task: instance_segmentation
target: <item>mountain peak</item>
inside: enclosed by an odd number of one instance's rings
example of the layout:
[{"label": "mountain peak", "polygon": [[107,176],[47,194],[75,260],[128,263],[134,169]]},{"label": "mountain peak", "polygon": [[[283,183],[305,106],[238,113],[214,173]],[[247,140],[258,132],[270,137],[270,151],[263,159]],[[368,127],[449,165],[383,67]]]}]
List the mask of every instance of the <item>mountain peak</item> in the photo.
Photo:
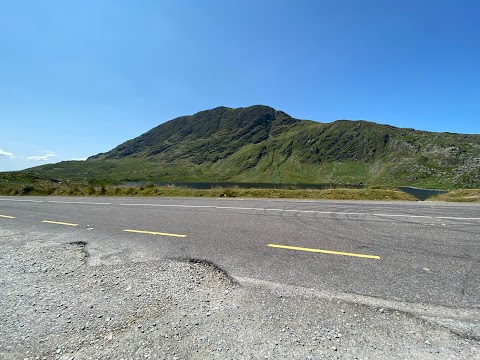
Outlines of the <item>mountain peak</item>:
[{"label": "mountain peak", "polygon": [[295,123],[300,121],[291,117],[287,114],[265,105],[256,105],[242,108],[231,108],[222,106],[207,110],[201,111],[193,115],[179,117],[162,124],[143,134],[118,146],[111,151],[93,156],[88,160],[101,159],[115,159],[127,157],[137,158],[142,157],[155,157],[164,159],[168,161],[177,161],[181,159],[194,163],[215,162],[228,156],[247,144],[255,144],[267,139]]}]

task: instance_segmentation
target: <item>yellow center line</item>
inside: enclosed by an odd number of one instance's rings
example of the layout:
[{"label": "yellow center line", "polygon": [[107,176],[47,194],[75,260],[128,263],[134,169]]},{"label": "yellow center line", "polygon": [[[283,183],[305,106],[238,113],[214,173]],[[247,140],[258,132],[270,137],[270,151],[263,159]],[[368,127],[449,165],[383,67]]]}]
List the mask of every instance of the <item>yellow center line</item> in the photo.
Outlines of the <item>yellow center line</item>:
[{"label": "yellow center line", "polygon": [[4,215],[0,215],[0,217],[5,218],[13,219],[16,217],[12,216]]},{"label": "yellow center line", "polygon": [[56,224],[60,225],[73,226],[78,226],[78,224],[74,224],[70,223],[61,222],[45,220],[41,222],[45,223]]},{"label": "yellow center line", "polygon": [[158,235],[162,236],[181,237],[186,237],[186,235],[176,234],[149,231],[135,230],[126,229],[125,232],[138,233],[145,234]]},{"label": "yellow center line", "polygon": [[308,248],[281,245],[271,244],[266,245],[270,247],[292,250],[301,251],[320,253],[336,255],[348,256],[355,257],[366,258],[380,260],[380,256],[354,253],[342,252],[327,250]]}]

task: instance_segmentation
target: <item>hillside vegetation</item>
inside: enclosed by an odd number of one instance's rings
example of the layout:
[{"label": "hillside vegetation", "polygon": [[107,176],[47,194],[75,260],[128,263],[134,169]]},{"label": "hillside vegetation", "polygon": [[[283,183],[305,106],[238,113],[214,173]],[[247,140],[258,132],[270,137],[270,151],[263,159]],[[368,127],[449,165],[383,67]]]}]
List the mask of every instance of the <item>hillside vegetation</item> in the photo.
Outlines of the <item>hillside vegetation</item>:
[{"label": "hillside vegetation", "polygon": [[257,106],[236,109],[221,107],[174,119],[158,126],[143,134],[118,146],[110,151],[93,156],[85,161],[72,161],[46,165],[30,169],[31,173],[61,180],[119,183],[134,181],[188,182],[215,182],[318,183],[412,186],[432,188],[480,188],[480,135],[469,135],[420,131],[361,121],[340,120],[330,123],[321,123],[293,118],[285,113],[266,106]]}]

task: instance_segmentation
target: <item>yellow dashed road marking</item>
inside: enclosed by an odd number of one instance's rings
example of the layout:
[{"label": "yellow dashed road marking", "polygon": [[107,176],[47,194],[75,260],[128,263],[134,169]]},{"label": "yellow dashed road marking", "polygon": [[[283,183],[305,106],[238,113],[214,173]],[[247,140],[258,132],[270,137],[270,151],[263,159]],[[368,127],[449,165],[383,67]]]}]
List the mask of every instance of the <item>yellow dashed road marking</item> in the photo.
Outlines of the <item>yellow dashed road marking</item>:
[{"label": "yellow dashed road marking", "polygon": [[336,251],[318,249],[290,246],[271,244],[266,245],[270,247],[292,250],[301,251],[320,253],[336,255],[347,256],[365,258],[380,260],[380,257],[376,255],[359,254],[355,253],[340,252]]},{"label": "yellow dashed road marking", "polygon": [[0,217],[5,218],[13,219],[16,217],[12,216],[4,215],[0,215]]},{"label": "yellow dashed road marking", "polygon": [[41,222],[45,223],[56,224],[60,225],[73,226],[78,226],[78,224],[74,224],[70,223],[61,222],[45,220]]},{"label": "yellow dashed road marking", "polygon": [[149,231],[135,230],[126,229],[125,232],[139,233],[144,234],[158,235],[162,236],[179,237],[186,237],[186,235],[176,234]]}]

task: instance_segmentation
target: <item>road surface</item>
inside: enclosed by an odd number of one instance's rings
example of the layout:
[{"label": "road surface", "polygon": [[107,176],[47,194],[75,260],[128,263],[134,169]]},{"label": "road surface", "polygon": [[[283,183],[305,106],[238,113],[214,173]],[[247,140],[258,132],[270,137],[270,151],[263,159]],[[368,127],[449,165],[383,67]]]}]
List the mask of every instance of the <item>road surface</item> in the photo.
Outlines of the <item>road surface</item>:
[{"label": "road surface", "polygon": [[305,201],[289,200],[136,198],[91,197],[0,197],[0,228],[25,233],[48,233],[55,242],[85,241],[93,262],[120,262],[128,259],[157,258],[189,258],[209,260],[234,277],[254,279],[340,293],[357,294],[386,300],[475,309],[480,308],[480,205],[425,202]]}]

